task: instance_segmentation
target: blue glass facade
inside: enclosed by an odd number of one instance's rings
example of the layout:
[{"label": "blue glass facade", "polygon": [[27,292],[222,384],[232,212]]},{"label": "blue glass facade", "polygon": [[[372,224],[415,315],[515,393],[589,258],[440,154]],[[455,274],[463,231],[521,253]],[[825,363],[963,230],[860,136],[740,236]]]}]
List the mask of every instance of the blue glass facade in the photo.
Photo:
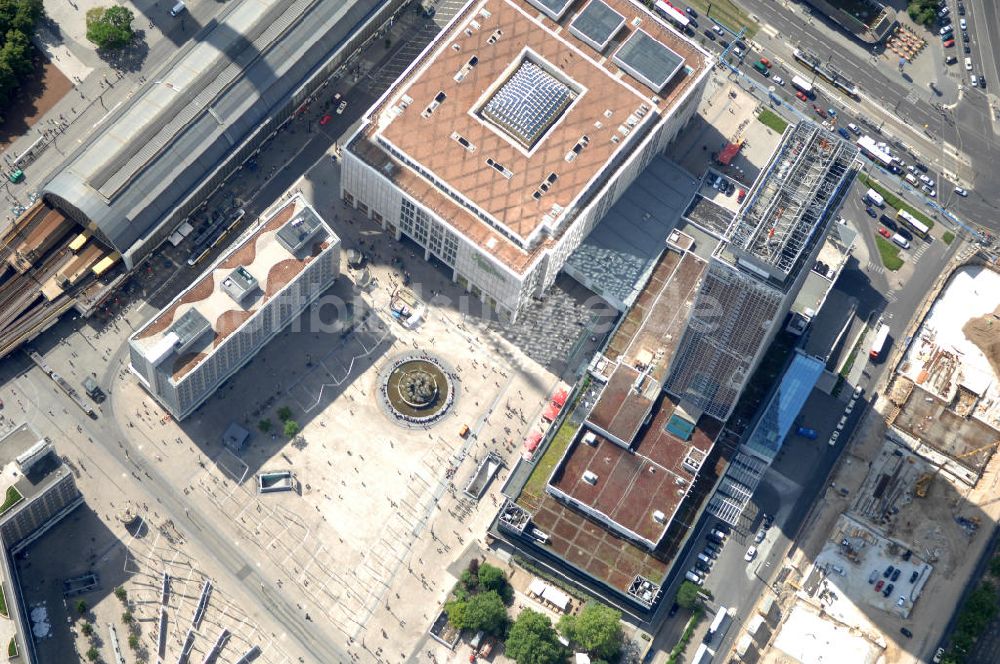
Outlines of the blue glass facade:
[{"label": "blue glass facade", "polygon": [[778,388],[772,396],[745,446],[747,451],[770,462],[774,460],[796,418],[824,369],[824,363],[820,360],[797,351],[785,373]]}]

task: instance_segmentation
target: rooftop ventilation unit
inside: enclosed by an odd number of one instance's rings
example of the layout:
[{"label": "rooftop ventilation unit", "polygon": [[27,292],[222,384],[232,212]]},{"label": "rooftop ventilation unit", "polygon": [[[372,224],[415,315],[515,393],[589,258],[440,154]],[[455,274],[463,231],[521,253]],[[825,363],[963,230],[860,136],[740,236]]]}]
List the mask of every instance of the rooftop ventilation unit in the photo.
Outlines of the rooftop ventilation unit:
[{"label": "rooftop ventilation unit", "polygon": [[586,444],[593,447],[597,446],[596,434],[592,431],[588,431],[584,436],[582,440]]},{"label": "rooftop ventilation unit", "polygon": [[652,517],[655,522],[662,525],[666,523],[666,516],[661,510],[656,510],[652,513]]},{"label": "rooftop ventilation unit", "polygon": [[591,485],[597,486],[596,485],[598,479],[598,475],[593,472],[588,470],[583,473],[582,477],[583,481]]}]

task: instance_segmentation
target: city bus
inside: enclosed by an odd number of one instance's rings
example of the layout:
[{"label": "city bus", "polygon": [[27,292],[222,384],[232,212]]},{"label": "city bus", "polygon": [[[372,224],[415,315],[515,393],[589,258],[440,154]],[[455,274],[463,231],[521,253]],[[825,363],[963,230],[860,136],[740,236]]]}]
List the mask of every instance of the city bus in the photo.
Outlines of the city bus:
[{"label": "city bus", "polygon": [[867,134],[857,139],[856,144],[861,149],[862,153],[874,162],[886,169],[894,173],[900,171],[899,164],[899,160],[891,155],[885,148],[880,147],[876,141]]},{"label": "city bus", "polygon": [[897,219],[908,228],[916,235],[924,239],[928,237],[930,229],[927,225],[918,220],[909,212],[901,209],[897,213]]},{"label": "city bus", "polygon": [[800,91],[809,98],[812,98],[814,94],[814,90],[812,84],[801,77],[796,75],[791,78],[791,85]]},{"label": "city bus", "polygon": [[889,331],[889,325],[882,323],[878,328],[873,339],[869,354],[871,359],[878,359],[884,351],[888,339]]},{"label": "city bus", "polygon": [[655,7],[660,14],[679,29],[683,31],[689,27],[690,21],[683,11],[672,5],[664,0],[657,0]]}]

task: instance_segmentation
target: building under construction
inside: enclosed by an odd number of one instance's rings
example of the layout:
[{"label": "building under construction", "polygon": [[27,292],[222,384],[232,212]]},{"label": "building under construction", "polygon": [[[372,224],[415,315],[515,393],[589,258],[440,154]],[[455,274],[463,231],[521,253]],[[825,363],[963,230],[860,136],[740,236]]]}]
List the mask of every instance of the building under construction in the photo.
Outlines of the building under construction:
[{"label": "building under construction", "polygon": [[802,121],[786,131],[786,135],[759,178],[740,212],[736,215],[713,254],[666,384],[666,390],[681,399],[689,412],[701,411],[720,420],[727,419],[744,387],[779,328],[819,252],[831,220],[849,186],[858,149],[811,122]]}]

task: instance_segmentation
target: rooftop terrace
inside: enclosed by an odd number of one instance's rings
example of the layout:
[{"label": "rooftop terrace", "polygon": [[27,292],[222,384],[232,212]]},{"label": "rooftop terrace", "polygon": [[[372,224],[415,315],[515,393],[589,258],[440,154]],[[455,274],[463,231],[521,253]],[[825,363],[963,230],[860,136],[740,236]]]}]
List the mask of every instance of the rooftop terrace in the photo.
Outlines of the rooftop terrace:
[{"label": "rooftop terrace", "polygon": [[[587,420],[627,446],[632,443],[658,395],[686,324],[706,262],[691,252],[668,249],[662,255],[655,266],[650,278],[607,346],[605,356],[607,363],[618,363],[607,367],[611,374]],[[692,241],[688,236],[675,231],[673,241]]]},{"label": "rooftop terrace", "polygon": [[518,0],[486,0],[470,3],[373,110],[369,123],[352,142],[349,149],[471,240],[519,273],[527,269],[539,251],[554,240],[612,172],[615,162],[628,156],[655,125],[663,120],[706,71],[711,57],[638,4],[624,0],[596,0],[534,5]]},{"label": "rooftop terrace", "polygon": [[247,322],[290,283],[313,259],[336,244],[332,232],[302,197],[296,196],[265,220],[247,236],[233,245],[197,280],[177,296],[163,311],[135,333],[132,341],[151,361],[174,354],[172,376],[175,381],[180,380],[214,352],[225,339]]},{"label": "rooftop terrace", "polygon": [[668,397],[664,397],[652,421],[631,451],[584,426],[580,431],[553,475],[549,489],[557,495],[562,494],[589,514],[608,521],[612,527],[631,536],[640,538],[651,548],[655,547],[665,533],[676,511],[692,484],[721,429],[721,425],[707,416],[684,437],[679,434],[674,422],[678,404]]}]

